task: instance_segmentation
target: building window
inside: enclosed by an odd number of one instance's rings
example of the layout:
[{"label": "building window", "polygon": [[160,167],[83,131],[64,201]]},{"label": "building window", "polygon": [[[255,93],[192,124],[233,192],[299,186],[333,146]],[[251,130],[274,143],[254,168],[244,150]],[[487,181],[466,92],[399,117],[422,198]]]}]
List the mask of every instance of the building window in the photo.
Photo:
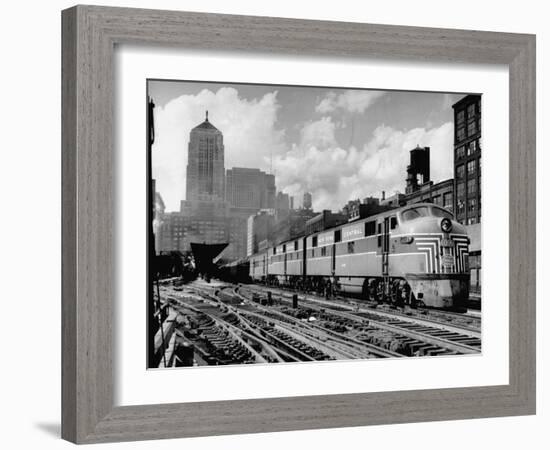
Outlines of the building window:
[{"label": "building window", "polygon": [[456,159],[460,159],[464,157],[465,155],[465,150],[464,146],[461,146],[456,149]]},{"label": "building window", "polygon": [[354,253],[355,242],[353,241],[349,242],[348,241],[347,247],[348,253]]},{"label": "building window", "polygon": [[457,215],[464,215],[465,209],[465,203],[462,199],[457,202]]},{"label": "building window", "polygon": [[469,215],[476,212],[477,204],[477,199],[475,198],[472,198],[468,199],[468,213]]},{"label": "building window", "polygon": [[464,177],[464,166],[462,163],[461,165],[457,166],[456,174],[456,178],[459,179],[463,179]]},{"label": "building window", "polygon": [[473,194],[477,192],[477,181],[474,177],[474,179],[469,179],[467,183],[467,194],[469,195]]},{"label": "building window", "polygon": [[476,134],[478,129],[477,126],[477,120],[476,122],[475,120],[468,123],[468,136],[472,136]]},{"label": "building window", "polygon": [[468,104],[467,111],[468,119],[470,119],[474,117],[476,113],[476,105],[477,104],[473,103],[469,105]]},{"label": "building window", "polygon": [[457,184],[457,193],[456,191],[457,198],[458,200],[462,200],[464,197],[464,183],[462,182],[458,183]]},{"label": "building window", "polygon": [[476,140],[469,142],[467,146],[467,154],[468,156],[473,154],[479,150],[478,141]]},{"label": "building window", "polygon": [[465,116],[465,112],[464,110],[460,110],[457,114],[456,119],[458,125],[460,125],[464,123]]},{"label": "building window", "polygon": [[481,164],[481,158],[477,160],[478,170],[479,187],[480,185],[481,187],[481,177],[482,173]]},{"label": "building window", "polygon": [[444,193],[443,196],[443,207],[448,208],[452,208],[453,201],[453,197],[451,192],[447,193]]},{"label": "building window", "polygon": [[459,127],[456,131],[456,141],[458,141],[459,142],[464,140],[465,138],[465,128],[463,127]]},{"label": "building window", "polygon": [[476,165],[476,161],[474,160],[472,160],[467,163],[467,167],[468,177],[469,178],[473,177],[475,175]]}]

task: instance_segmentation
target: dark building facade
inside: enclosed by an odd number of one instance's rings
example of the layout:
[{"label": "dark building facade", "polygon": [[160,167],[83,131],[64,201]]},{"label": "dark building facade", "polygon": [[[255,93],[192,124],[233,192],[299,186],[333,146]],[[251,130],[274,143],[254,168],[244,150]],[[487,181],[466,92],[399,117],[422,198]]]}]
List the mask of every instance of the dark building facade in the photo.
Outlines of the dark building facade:
[{"label": "dark building facade", "polygon": [[453,213],[454,182],[453,178],[436,183],[433,183],[433,181],[429,181],[420,186],[413,192],[404,196],[403,200],[405,205],[423,202],[432,203],[444,207]]},{"label": "dark building facade", "polygon": [[317,214],[312,209],[302,209],[295,210],[288,210],[287,215],[280,215],[278,210],[277,212],[276,221],[273,228],[270,241],[276,245],[287,240],[293,239],[304,234],[305,230],[306,222]]},{"label": "dark building facade", "polygon": [[275,180],[274,175],[268,174],[255,168],[243,168],[235,167],[226,171],[226,200],[232,207],[241,208],[270,209],[274,209],[276,197],[275,192]]},{"label": "dark building facade", "polygon": [[349,201],[342,209],[341,214],[350,222],[356,220],[361,219],[392,209],[393,207],[381,204],[380,199],[372,197],[367,197],[362,201],[358,199]]},{"label": "dark building facade", "polygon": [[455,200],[454,204],[455,216],[458,221],[466,225],[478,224],[481,219],[481,95],[468,95],[453,105],[455,130],[454,135],[454,163],[455,185]]},{"label": "dark building facade", "polygon": [[247,220],[247,257],[259,251],[259,243],[270,239],[272,231],[275,225],[275,217],[272,211],[261,211],[256,214],[250,216]]},{"label": "dark building facade", "polygon": [[309,235],[316,232],[322,231],[328,228],[336,226],[347,222],[348,218],[345,214],[339,213],[334,213],[329,210],[323,210],[323,211],[305,222],[305,233]]},{"label": "dark building facade", "polygon": [[400,207],[405,205],[405,194],[403,194],[399,192],[395,192],[394,194],[387,197],[386,198],[385,193],[383,190],[382,195],[382,197],[380,201],[380,205],[384,206],[388,206],[394,208]]},{"label": "dark building facade", "polygon": [[[426,147],[422,148],[418,146],[410,152],[410,163],[407,167],[406,190],[406,194],[398,201],[396,206],[403,204],[411,204],[423,202],[434,203],[447,209],[453,213],[454,211],[454,182],[453,178],[436,183],[430,180],[430,148]],[[380,203],[386,204],[384,201]]]},{"label": "dark building facade", "polygon": [[458,221],[466,225],[470,239],[470,245],[469,262],[471,290],[472,294],[480,294],[481,290],[482,271],[481,242],[481,175],[482,168],[481,161],[481,95],[468,95],[453,105],[455,137],[454,142],[455,202],[455,216]]}]

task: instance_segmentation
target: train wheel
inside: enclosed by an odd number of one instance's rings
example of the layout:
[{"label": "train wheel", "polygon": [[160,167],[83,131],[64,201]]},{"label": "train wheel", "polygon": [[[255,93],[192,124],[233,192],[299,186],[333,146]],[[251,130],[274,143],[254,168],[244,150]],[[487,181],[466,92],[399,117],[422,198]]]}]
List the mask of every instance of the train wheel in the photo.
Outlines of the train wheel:
[{"label": "train wheel", "polygon": [[382,300],[379,294],[379,283],[375,278],[373,281],[372,279],[369,288],[369,293],[371,301],[375,302],[378,304],[382,303]]},{"label": "train wheel", "polygon": [[416,298],[409,284],[407,282],[404,287],[405,291],[405,295],[407,303],[411,308],[416,309],[418,305],[417,302]]},{"label": "train wheel", "polygon": [[370,299],[370,294],[369,283],[368,279],[365,279],[362,288],[362,292],[361,296],[364,300],[369,301]]},{"label": "train wheel", "polygon": [[404,307],[403,306],[402,291],[401,287],[401,283],[399,280],[395,280],[392,284],[390,294],[392,298],[391,297],[391,302],[396,306]]}]

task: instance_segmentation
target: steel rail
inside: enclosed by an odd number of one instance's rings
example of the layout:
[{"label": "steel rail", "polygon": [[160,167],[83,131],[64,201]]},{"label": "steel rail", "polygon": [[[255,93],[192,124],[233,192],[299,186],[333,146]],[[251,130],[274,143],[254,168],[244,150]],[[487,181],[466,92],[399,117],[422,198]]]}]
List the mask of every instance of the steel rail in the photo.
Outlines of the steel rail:
[{"label": "steel rail", "polygon": [[[331,309],[330,306],[347,309],[352,309],[355,313],[355,308],[328,301],[317,299],[311,299],[306,296],[302,303],[305,302],[310,305],[313,309],[319,310],[323,308],[332,314],[365,324],[372,325],[378,328],[382,329],[432,345],[462,354],[475,354],[480,353],[480,349],[476,347],[451,340],[442,338],[425,332],[417,331],[404,327],[378,320],[364,317],[352,313]],[[390,314],[372,310],[364,310],[358,309],[358,313],[364,312],[376,316],[383,316],[395,320],[395,316]],[[452,331],[446,328],[448,327],[436,328],[430,325],[424,324],[426,328],[436,331],[444,330],[454,333],[458,331]],[[414,325],[423,325],[418,321],[413,320],[403,320]],[[467,336],[467,337],[479,339],[479,332],[477,336]],[[463,334],[461,329],[459,334]],[[289,302],[289,300],[284,301]]]}]

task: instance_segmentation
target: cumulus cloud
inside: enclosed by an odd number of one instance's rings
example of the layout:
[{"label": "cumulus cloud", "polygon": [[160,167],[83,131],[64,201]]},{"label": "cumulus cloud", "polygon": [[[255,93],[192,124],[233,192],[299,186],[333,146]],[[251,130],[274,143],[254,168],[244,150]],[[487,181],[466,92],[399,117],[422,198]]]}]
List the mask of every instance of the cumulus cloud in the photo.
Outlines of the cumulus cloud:
[{"label": "cumulus cloud", "polygon": [[[406,167],[409,163],[409,153],[417,144],[431,147],[431,176],[435,182],[452,177],[453,128],[450,122],[436,128],[418,128],[407,130],[399,130],[383,125],[376,128],[370,141],[361,148],[354,147],[344,148],[338,145],[334,135],[335,126],[330,118],[324,117],[319,120],[306,125],[301,135],[301,140],[286,154],[277,156],[274,161],[277,176],[276,180],[278,188],[292,195],[300,195],[306,191],[312,192],[314,209],[320,210],[325,209],[338,210],[351,199],[362,198],[371,195],[379,195],[383,189],[389,195],[396,191],[404,191],[406,172]],[[323,139],[311,138],[310,130],[315,130]]]},{"label": "cumulus cloud", "polygon": [[337,139],[337,130],[343,128],[340,112],[363,112],[385,93],[372,91],[346,91],[339,94],[330,92],[317,105],[317,111],[325,113],[318,119],[301,124],[295,142],[289,142],[284,130],[278,128],[277,119],[280,109],[276,90],[254,99],[243,99],[235,88],[225,87],[214,92],[206,89],[194,95],[183,95],[155,109],[156,140],[153,149],[153,175],[168,211],[179,210],[179,201],[185,198],[185,190],[189,135],[190,130],[203,121],[205,110],[209,110],[209,119],[224,134],[225,154],[225,167],[254,167],[269,170],[271,153],[277,189],[300,198],[306,190],[313,194],[313,205],[316,210],[327,209],[338,210],[351,199],[377,195],[384,189],[389,196],[394,191],[404,191],[406,168],[409,162],[409,151],[418,144],[431,147],[431,175],[435,182],[452,177],[453,131],[452,121],[437,127],[427,127],[402,130],[383,125],[377,127],[368,142],[361,146],[343,146]]},{"label": "cumulus cloud", "polygon": [[280,106],[277,100],[277,91],[270,92],[258,99],[248,100],[240,97],[237,89],[225,87],[215,92],[206,89],[195,95],[183,95],[169,102],[163,107],[155,107],[155,120],[156,136],[153,148],[153,176],[156,180],[157,191],[161,193],[168,211],[179,210],[179,201],[185,198],[185,190],[189,135],[191,129],[202,122],[205,116],[205,110],[209,110],[209,121],[223,133],[225,149],[225,167],[253,167],[269,169],[269,155],[285,152],[284,130],[278,130],[276,126],[277,114]]},{"label": "cumulus cloud", "polygon": [[344,110],[353,113],[362,113],[375,102],[385,94],[385,92],[377,91],[355,90],[347,90],[340,94],[336,94],[335,92],[329,92],[316,106],[315,110],[320,113],[324,114],[332,112],[338,109]]}]

